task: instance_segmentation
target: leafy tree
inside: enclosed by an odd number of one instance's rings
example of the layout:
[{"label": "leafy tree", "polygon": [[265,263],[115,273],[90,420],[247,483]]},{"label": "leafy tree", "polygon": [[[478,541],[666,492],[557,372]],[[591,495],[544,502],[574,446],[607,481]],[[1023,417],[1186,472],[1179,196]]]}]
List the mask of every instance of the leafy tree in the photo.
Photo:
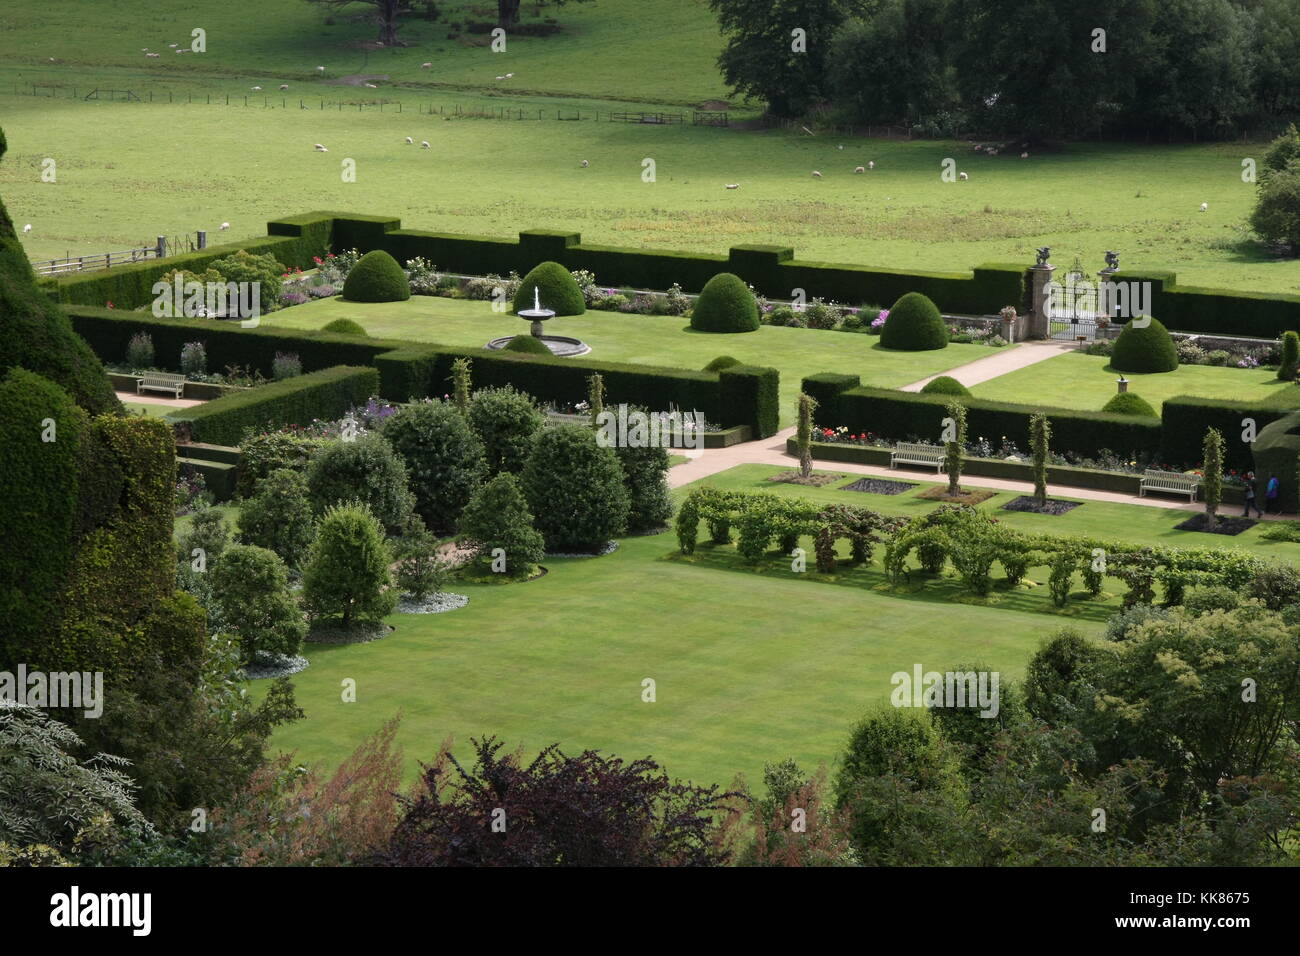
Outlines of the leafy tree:
[{"label": "leafy tree", "polygon": [[394,545],[394,555],[396,559],[395,578],[398,590],[420,602],[430,595],[440,593],[446,585],[449,568],[439,554],[439,541],[437,536],[427,531],[421,518],[412,514],[403,532]]},{"label": "leafy tree", "polygon": [[457,409],[462,413],[467,412],[470,402],[472,362],[468,357],[459,357],[452,362],[453,401]]},{"label": "leafy tree", "polygon": [[[751,806],[750,822],[752,833],[739,850],[736,862],[742,866],[851,866],[858,862],[849,835],[850,817],[846,810],[837,809],[829,792],[828,775],[825,765],[820,766],[813,776],[806,775],[792,758],[776,764],[765,764],[763,777],[767,793],[762,799],[749,798]],[[728,824],[741,821],[739,815],[728,818]],[[734,788],[743,792],[743,782]],[[801,823],[800,829],[794,826],[796,819]]]},{"label": "leafy tree", "polygon": [[504,551],[506,576],[527,576],[544,555],[543,537],[534,527],[534,519],[515,476],[504,472],[480,487],[462,513],[460,529],[465,539],[477,545],[479,562],[491,561],[493,551],[499,548]]},{"label": "leafy tree", "polygon": [[618,445],[614,450],[622,469],[629,505],[626,529],[633,533],[645,532],[662,527],[672,516],[673,508],[667,477],[670,465],[668,451],[662,446],[648,444],[644,446]]},{"label": "leafy tree", "polygon": [[1042,412],[1032,414],[1030,421],[1030,438],[1029,442],[1032,455],[1032,465],[1034,480],[1034,495],[1039,507],[1045,507],[1047,499],[1047,464],[1051,431],[1050,421]]},{"label": "leafy tree", "polygon": [[505,472],[517,474],[522,470],[534,439],[547,420],[529,395],[506,386],[478,390],[469,405],[468,420],[472,429],[482,443],[489,476]]},{"label": "leafy tree", "polygon": [[801,475],[805,480],[811,476],[812,466],[811,441],[814,411],[818,403],[811,396],[801,392],[798,399],[797,443],[799,452],[800,468]]},{"label": "leafy tree", "polygon": [[[387,429],[384,436],[374,433],[364,433],[351,440],[338,440],[324,447],[312,460],[307,469],[307,483],[314,512],[319,516],[332,506],[345,501],[363,502],[386,528],[396,530],[403,526],[416,500],[410,491],[407,464],[386,438]],[[400,413],[389,419],[389,425],[399,417]]]},{"label": "leafy tree", "polygon": [[389,568],[391,557],[379,522],[365,505],[353,503],[331,507],[321,519],[316,540],[310,550],[304,574],[304,603],[313,614],[324,616],[340,616],[343,629],[351,628],[358,620],[377,620],[392,612],[396,602]]},{"label": "leafy tree", "polygon": [[1284,171],[1294,162],[1300,161],[1300,132],[1294,123],[1290,123],[1284,132],[1271,142],[1262,159],[1259,170],[1261,179],[1266,180],[1271,174]]},{"label": "leafy tree", "polygon": [[[305,0],[309,3],[333,9],[339,9],[355,4],[372,8],[374,12],[367,15],[378,27],[378,42],[384,46],[391,47],[400,45],[397,34],[401,26],[400,19],[411,12],[412,7],[411,0]],[[519,0],[512,0],[517,11]],[[499,0],[499,2],[511,2],[511,0]]]},{"label": "leafy tree", "polygon": [[1294,255],[1300,254],[1300,160],[1296,160],[1283,169],[1272,172],[1260,182],[1254,207],[1249,220],[1251,228],[1264,242],[1285,247]]},{"label": "leafy tree", "polygon": [[295,655],[308,629],[303,615],[289,590],[287,568],[278,555],[267,549],[251,545],[234,545],[226,550],[212,572],[212,591],[228,629],[239,637],[245,661],[252,661],[262,655]]},{"label": "leafy tree", "polygon": [[600,446],[592,429],[575,425],[559,425],[539,433],[521,477],[521,486],[548,551],[597,552],[613,537],[624,531],[630,509],[622,468],[613,449]]},{"label": "leafy tree", "polygon": [[463,767],[445,747],[423,774],[421,792],[403,802],[402,815],[388,845],[379,854],[376,862],[390,866],[718,866],[729,861],[718,816],[737,795],[669,780],[665,772],[648,757],[628,763],[590,750],[569,757],[552,744],[527,764],[517,754],[502,755],[503,742],[489,737],[472,741],[477,760],[472,768]]},{"label": "leafy tree", "polygon": [[301,473],[287,468],[272,471],[258,486],[257,494],[243,503],[238,516],[239,539],[241,543],[266,548],[280,557],[289,569],[299,568],[315,535],[315,519],[309,497],[308,483]]},{"label": "leafy tree", "polygon": [[441,531],[454,528],[462,510],[487,473],[483,446],[462,414],[450,402],[426,401],[403,407],[385,423],[383,433],[409,469],[417,510],[430,529]]},{"label": "leafy tree", "polygon": [[952,420],[952,438],[945,444],[945,467],[949,482],[947,491],[948,495],[957,495],[960,491],[959,484],[963,465],[962,456],[966,440],[966,409],[964,404],[954,399],[946,404],[947,417]]},{"label": "leafy tree", "polygon": [[1065,628],[1043,642],[1028,662],[1023,690],[1026,710],[1034,717],[1054,726],[1072,722],[1079,707],[1090,700],[1090,671],[1103,652],[1079,631],[1072,628]]},{"label": "leafy tree", "polygon": [[1217,511],[1222,498],[1224,441],[1222,433],[1213,427],[1206,430],[1203,446],[1203,483],[1205,498],[1206,530],[1213,530],[1217,522]]},{"label": "leafy tree", "polygon": [[1283,334],[1281,360],[1278,372],[1278,379],[1290,381],[1296,379],[1297,371],[1300,366],[1300,333],[1289,330]]},{"label": "leafy tree", "polygon": [[605,387],[603,377],[598,373],[594,373],[587,378],[588,384],[588,401],[590,414],[593,425],[598,427],[598,418],[604,410]]}]

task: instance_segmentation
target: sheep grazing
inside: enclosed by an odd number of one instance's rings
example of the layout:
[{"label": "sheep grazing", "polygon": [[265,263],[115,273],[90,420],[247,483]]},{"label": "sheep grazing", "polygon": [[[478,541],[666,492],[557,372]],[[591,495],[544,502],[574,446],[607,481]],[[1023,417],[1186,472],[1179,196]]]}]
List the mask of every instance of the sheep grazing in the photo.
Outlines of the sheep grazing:
[{"label": "sheep grazing", "polygon": [[377,89],[377,85],[372,83],[367,82],[363,84],[366,88]]},{"label": "sheep grazing", "polygon": [[328,152],[327,148],[323,145],[318,143],[314,145],[314,150],[322,152]]},{"label": "sheep grazing", "polygon": [[24,234],[30,233],[32,229],[31,224],[26,224],[23,229]]},{"label": "sheep grazing", "polygon": [[967,173],[963,171],[959,173],[959,180],[965,181],[969,178]]},{"label": "sheep grazing", "polygon": [[156,53],[149,53],[145,55],[149,58],[156,58],[160,57],[160,54]]},{"label": "sheep grazing", "polygon": [[425,62],[421,64],[421,69],[428,69],[432,67],[432,62]]},{"label": "sheep grazing", "polygon": [[838,150],[843,150],[844,148],[845,147],[841,144],[836,146]]},{"label": "sheep grazing", "polygon": [[1019,155],[1021,159],[1025,159],[1029,158],[1029,153],[1027,152],[1023,152]]},{"label": "sheep grazing", "polygon": [[230,226],[229,222],[222,222],[219,228],[222,231],[228,230]]},{"label": "sheep grazing", "polygon": [[316,68],[317,71],[322,72],[326,69],[323,65],[318,65]]},{"label": "sheep grazing", "polygon": [[405,138],[405,143],[408,144],[412,144],[414,143],[413,138],[409,136]]},{"label": "sheep grazing", "polygon": [[495,77],[496,80],[499,81],[506,79],[504,75],[500,75]]},{"label": "sheep grazing", "polygon": [[170,43],[169,46],[170,48],[174,48],[178,47],[179,43]]},{"label": "sheep grazing", "polygon": [[288,84],[281,84],[278,88],[282,91],[288,90]]},{"label": "sheep grazing", "polygon": [[865,172],[865,167],[860,165],[854,168],[854,174],[861,174]]},{"label": "sheep grazing", "polygon": [[874,161],[870,161],[867,165],[869,170],[870,169],[874,169]]},{"label": "sheep grazing", "polygon": [[1203,202],[1200,206],[1200,212],[1208,212],[1208,203]]},{"label": "sheep grazing", "polygon": [[732,183],[730,184],[726,184],[725,187],[726,189],[731,190],[740,188],[740,184],[736,183]]},{"label": "sheep grazing", "polygon": [[512,72],[510,73],[505,74],[505,78],[513,78],[514,74]]},{"label": "sheep grazing", "polygon": [[431,148],[428,141],[421,141],[421,146],[423,149],[427,149]]},{"label": "sheep grazing", "polygon": [[585,168],[589,166],[589,160],[584,159],[580,161],[580,167]]},{"label": "sheep grazing", "polygon": [[822,172],[814,170],[811,174],[813,178],[822,178]]},{"label": "sheep grazing", "polygon": [[253,91],[260,91],[263,89],[259,86],[254,86],[250,89]]}]

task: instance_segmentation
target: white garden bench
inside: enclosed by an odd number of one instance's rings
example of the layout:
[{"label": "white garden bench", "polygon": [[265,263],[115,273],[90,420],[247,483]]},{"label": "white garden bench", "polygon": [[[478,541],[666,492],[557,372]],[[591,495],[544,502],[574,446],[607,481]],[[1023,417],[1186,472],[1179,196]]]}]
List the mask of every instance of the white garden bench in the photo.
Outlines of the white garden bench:
[{"label": "white garden bench", "polygon": [[186,380],[183,374],[160,372],[145,372],[137,383],[137,395],[145,390],[164,391],[173,393],[176,398],[181,398]]},{"label": "white garden bench", "polygon": [[936,467],[936,471],[942,471],[945,464],[945,450],[943,446],[939,446],[915,443],[897,443],[891,450],[890,467],[894,468],[900,463]]},{"label": "white garden bench", "polygon": [[1190,501],[1194,502],[1201,482],[1200,476],[1190,475],[1174,472],[1147,469],[1140,481],[1139,497],[1145,496],[1148,490],[1168,493],[1187,494]]}]

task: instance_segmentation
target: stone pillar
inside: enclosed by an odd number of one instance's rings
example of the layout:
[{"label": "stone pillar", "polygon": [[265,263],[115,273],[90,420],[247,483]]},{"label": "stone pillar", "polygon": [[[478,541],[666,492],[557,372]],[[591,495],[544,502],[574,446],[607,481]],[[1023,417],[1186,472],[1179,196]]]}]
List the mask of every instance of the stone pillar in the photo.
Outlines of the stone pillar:
[{"label": "stone pillar", "polygon": [[1116,270],[1108,268],[1098,272],[1098,283],[1096,316],[1098,320],[1105,319],[1112,324],[1114,319],[1113,310],[1114,304],[1111,300],[1109,285],[1114,282],[1114,274]]},{"label": "stone pillar", "polygon": [[1013,343],[1017,341],[1022,323],[1021,317],[1017,315],[1008,316],[1004,314],[1001,318],[1001,337],[1009,343]]},{"label": "stone pillar", "polygon": [[1030,268],[1031,300],[1032,309],[1028,321],[1025,338],[1032,339],[1050,339],[1050,327],[1048,308],[1050,296],[1048,287],[1055,269],[1051,264],[1037,265]]},{"label": "stone pillar", "polygon": [[207,245],[207,235],[206,231],[197,231],[197,248],[200,250],[206,249]]}]

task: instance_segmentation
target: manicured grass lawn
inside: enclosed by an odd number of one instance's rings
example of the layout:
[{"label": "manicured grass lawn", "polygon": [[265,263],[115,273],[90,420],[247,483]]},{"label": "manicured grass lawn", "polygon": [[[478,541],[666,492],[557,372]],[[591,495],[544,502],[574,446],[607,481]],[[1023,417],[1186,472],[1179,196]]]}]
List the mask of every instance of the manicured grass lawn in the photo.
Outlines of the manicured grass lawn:
[{"label": "manicured grass lawn", "polygon": [[[1036,405],[1098,411],[1117,391],[1116,379],[1121,374],[1111,367],[1109,357],[1070,352],[971,387],[972,394],[980,398]],[[1123,373],[1131,383],[1129,388],[1159,411],[1165,399],[1183,394],[1215,399],[1258,401],[1289,389],[1294,391],[1297,387],[1278,380],[1274,371],[1183,364],[1176,371],[1165,373]]]},{"label": "manicured grass lawn", "polygon": [[169,406],[153,403],[122,402],[123,406],[130,414],[152,417],[162,417],[174,409]]},{"label": "manicured grass lawn", "polygon": [[[988,345],[955,344],[937,351],[907,352],[879,348],[879,337],[863,334],[764,326],[752,333],[713,334],[691,331],[687,319],[589,311],[585,316],[555,318],[546,322],[547,333],[578,337],[592,346],[591,359],[700,369],[718,355],[729,354],[745,362],[779,367],[781,374],[782,422],[794,423],[794,404],[803,376],[826,370],[859,374],[864,384],[895,388],[995,353]],[[403,303],[352,303],[338,297],[312,302],[269,315],[263,323],[300,329],[317,329],[340,317],[354,319],[372,335],[462,346],[481,346],[494,337],[527,332],[527,324],[516,316],[493,312],[490,303],[418,295]]]}]

